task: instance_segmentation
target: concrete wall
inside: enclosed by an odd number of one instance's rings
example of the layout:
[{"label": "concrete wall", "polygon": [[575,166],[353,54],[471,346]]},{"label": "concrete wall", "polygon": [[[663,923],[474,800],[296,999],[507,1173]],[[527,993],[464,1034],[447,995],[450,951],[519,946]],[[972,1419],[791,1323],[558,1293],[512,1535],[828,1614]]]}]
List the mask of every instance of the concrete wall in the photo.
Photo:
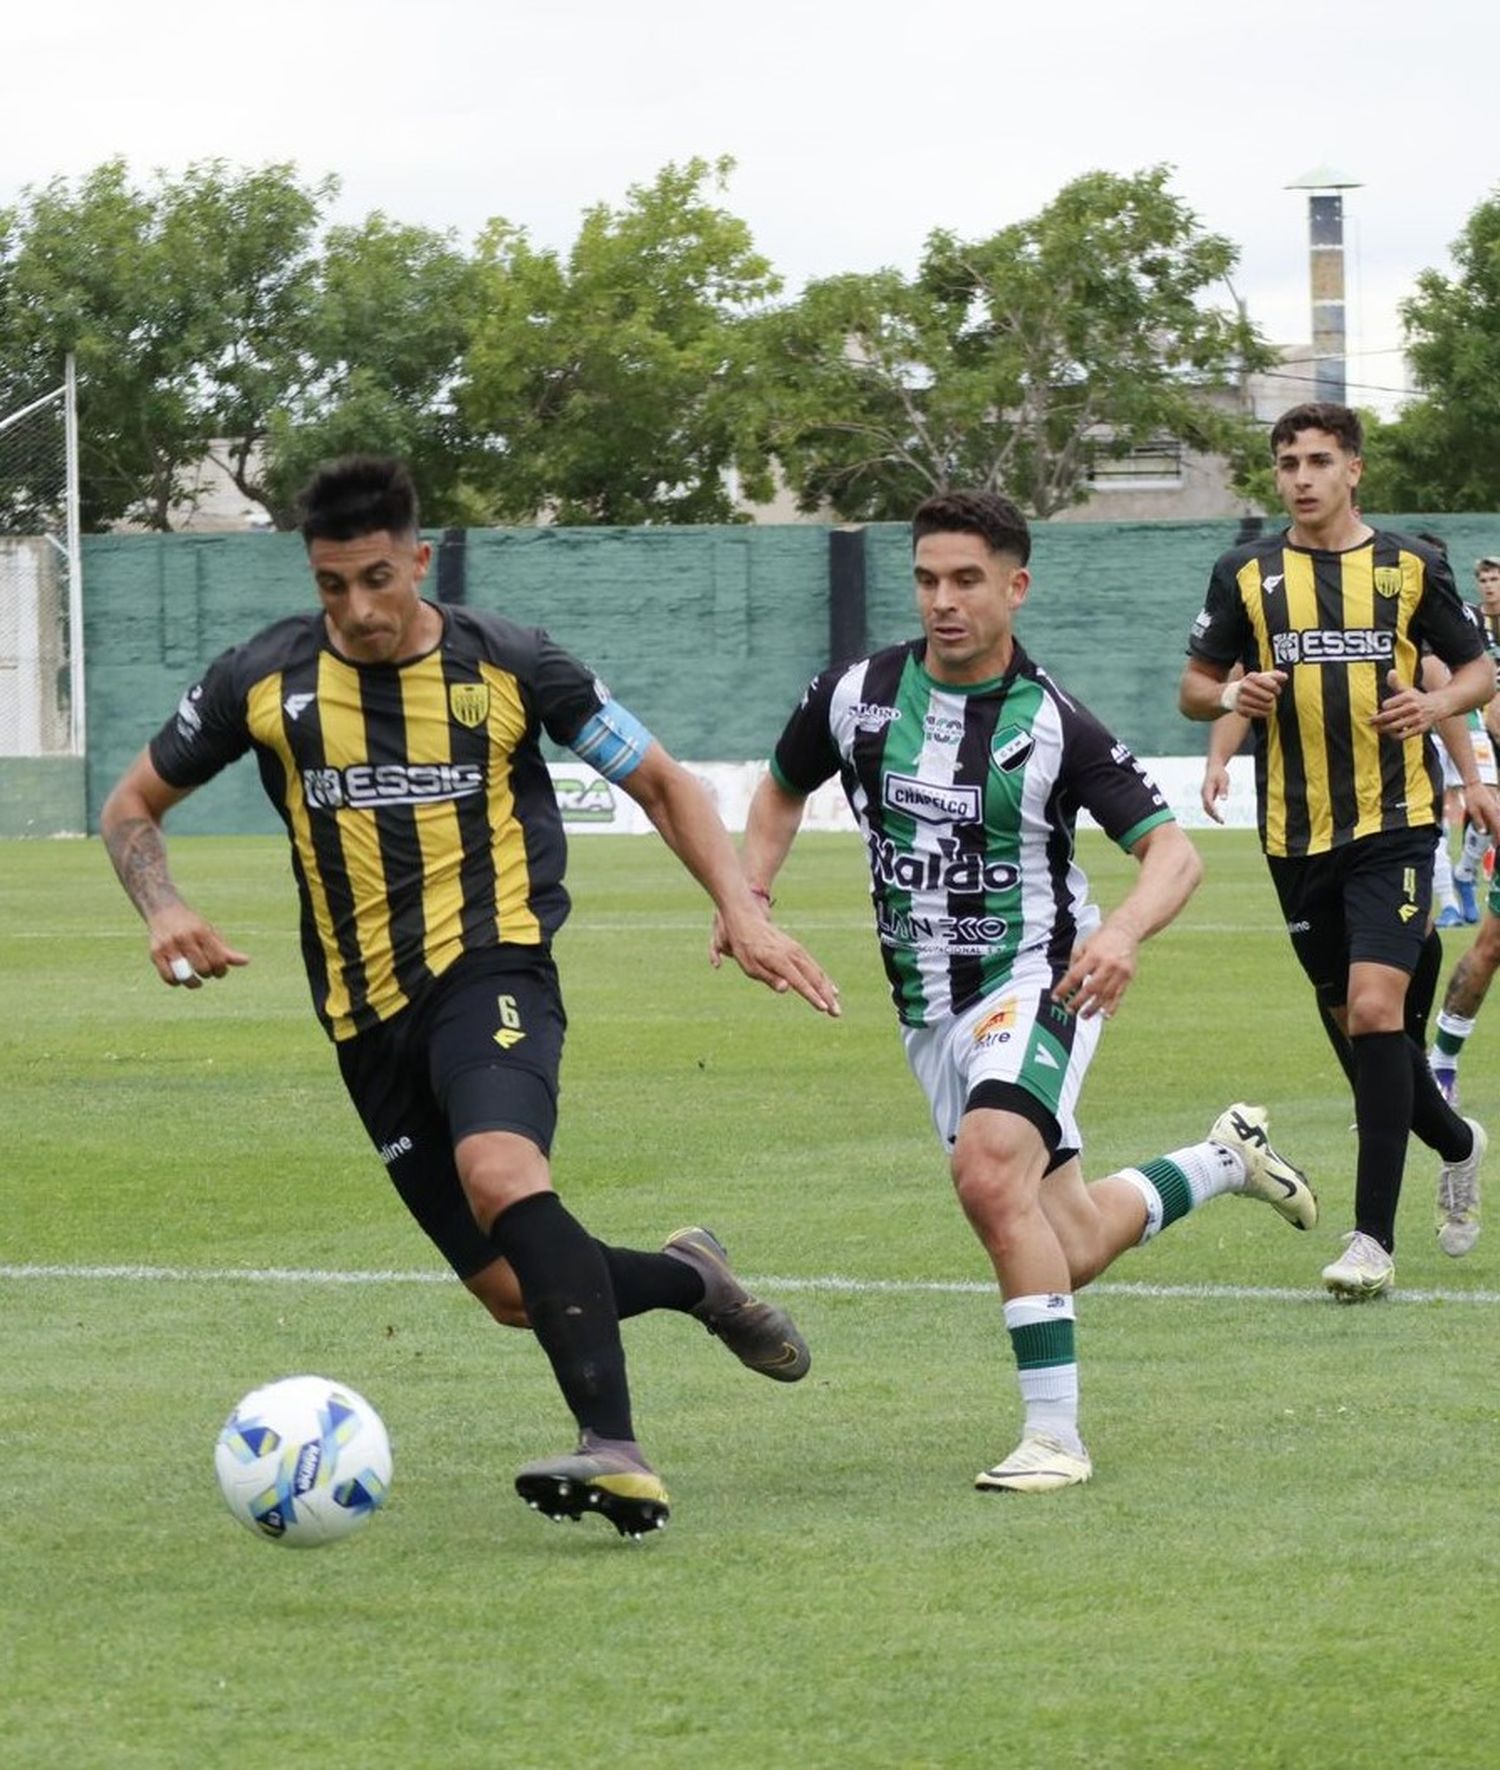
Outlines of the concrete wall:
[{"label": "concrete wall", "polygon": [[[542,626],[591,665],[676,755],[689,760],[735,760],[766,755],[805,682],[827,662],[829,530],[819,526],[471,531],[466,546],[468,603]],[[84,543],[89,746],[86,814],[90,828],[113,780],[212,657],[278,616],[312,605],[302,542],[286,535],[95,536]],[[1194,523],[1050,524],[1036,529],[1032,590],[1018,627],[1024,644],[1074,693],[1143,755],[1201,754],[1205,735],[1175,713],[1175,691],[1187,630],[1198,611],[1212,561],[1237,535],[1233,520]],[[866,529],[868,643],[871,649],[914,632],[906,525],[882,524]],[[248,761],[231,770],[174,813],[173,828],[191,832],[263,831],[278,827]],[[1472,594],[1472,559],[1500,549],[1500,516],[1390,518],[1390,526],[1433,528],[1449,541],[1463,592]]]}]

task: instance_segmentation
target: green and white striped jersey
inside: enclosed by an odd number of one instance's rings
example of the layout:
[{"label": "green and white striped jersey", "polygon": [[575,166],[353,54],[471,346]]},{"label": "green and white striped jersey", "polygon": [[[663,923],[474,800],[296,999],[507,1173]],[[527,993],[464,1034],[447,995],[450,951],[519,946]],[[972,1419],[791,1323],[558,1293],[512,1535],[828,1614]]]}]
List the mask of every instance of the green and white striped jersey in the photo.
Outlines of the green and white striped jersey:
[{"label": "green and white striped jersey", "polygon": [[1048,968],[1054,981],[1066,970],[1074,945],[1100,921],[1075,855],[1076,816],[1082,807],[1127,850],[1150,829],[1173,818],[1162,795],[1128,750],[1017,647],[1004,677],[962,688],[938,683],[922,667],[926,641],[917,639],[816,677],[787,723],[770,765],[784,789],[804,797],[837,772],[866,843],[878,938],[898,1015],[910,1027],[956,1015],[1005,984],[1020,962]]}]

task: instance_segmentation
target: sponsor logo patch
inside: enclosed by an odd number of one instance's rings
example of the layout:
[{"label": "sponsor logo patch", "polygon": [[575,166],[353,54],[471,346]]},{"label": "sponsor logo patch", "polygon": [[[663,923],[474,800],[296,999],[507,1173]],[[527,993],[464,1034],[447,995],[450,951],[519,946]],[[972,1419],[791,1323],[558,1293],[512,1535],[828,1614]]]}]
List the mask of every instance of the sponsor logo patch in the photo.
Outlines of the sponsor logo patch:
[{"label": "sponsor logo patch", "polygon": [[988,916],[921,915],[883,905],[877,915],[877,932],[882,945],[926,952],[939,952],[947,956],[986,956],[1003,943],[1009,927],[1003,918]]},{"label": "sponsor logo patch", "polygon": [[973,1043],[976,1049],[983,1049],[1009,1042],[1017,1017],[1017,1001],[1012,997],[1004,1000],[975,1026],[973,1034]]},{"label": "sponsor logo patch", "polygon": [[929,713],[924,716],[923,725],[924,734],[930,741],[942,745],[957,744],[962,738],[964,726],[962,719],[933,713]]},{"label": "sponsor logo patch", "polygon": [[294,723],[298,721],[302,713],[316,701],[316,694],[309,692],[289,695],[284,702],[284,709],[288,719]]},{"label": "sponsor logo patch", "polygon": [[419,804],[460,799],[484,790],[483,769],[476,763],[392,764],[361,764],[340,768],[309,768],[302,771],[303,794],[310,809],[325,811],[378,809],[382,807]]},{"label": "sponsor logo patch", "polygon": [[1337,630],[1308,630],[1277,633],[1273,637],[1273,658],[1278,665],[1294,665],[1298,663],[1348,663],[1388,661],[1394,657],[1395,633],[1389,630],[1361,628]]},{"label": "sponsor logo patch", "polygon": [[940,839],[937,853],[917,854],[898,848],[891,840],[872,834],[866,839],[872,876],[877,885],[894,886],[909,893],[932,892],[971,894],[982,892],[1000,893],[1012,890],[1020,879],[1019,868],[1008,862],[986,861],[977,853],[960,853],[954,839]]},{"label": "sponsor logo patch", "polygon": [[862,731],[874,732],[902,719],[901,711],[896,707],[878,703],[857,702],[849,710],[849,715],[854,725]]},{"label": "sponsor logo patch", "polygon": [[938,824],[978,822],[980,817],[980,790],[973,785],[944,785],[897,773],[887,773],[883,778],[883,803],[885,807],[928,823]]},{"label": "sponsor logo patch", "polygon": [[201,734],[202,722],[197,705],[203,694],[202,684],[196,684],[184,694],[179,703],[176,714],[176,727],[180,736],[186,740],[191,741]]}]

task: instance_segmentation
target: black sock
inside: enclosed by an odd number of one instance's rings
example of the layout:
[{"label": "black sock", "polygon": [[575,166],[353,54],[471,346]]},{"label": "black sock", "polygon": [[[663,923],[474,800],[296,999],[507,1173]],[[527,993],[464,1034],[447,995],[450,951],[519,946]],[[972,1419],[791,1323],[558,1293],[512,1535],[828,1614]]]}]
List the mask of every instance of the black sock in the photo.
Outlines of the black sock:
[{"label": "black sock", "polygon": [[1443,953],[1441,937],[1435,928],[1430,928],[1417,962],[1411,974],[1406,997],[1404,1025],[1407,1035],[1420,1048],[1425,1050],[1428,1022],[1442,966]]},{"label": "black sock", "polygon": [[503,1211],[489,1230],[489,1239],[512,1267],[520,1287],[534,1335],[547,1354],[565,1401],[580,1427],[603,1438],[628,1442],[634,1439],[623,1348],[608,1266],[600,1246],[567,1210],[554,1192],[529,1195]]},{"label": "black sock", "polygon": [[1407,1144],[1412,1125],[1414,1079],[1409,1054],[1413,1048],[1402,1031],[1359,1034],[1351,1039],[1355,1069],[1355,1116],[1359,1133],[1355,1196],[1355,1229],[1374,1237],[1388,1252],[1393,1251],[1396,1210],[1400,1193]]},{"label": "black sock", "polygon": [[1462,1161],[1472,1152],[1473,1134],[1468,1125],[1443,1097],[1430,1070],[1423,1047],[1408,1041],[1409,1059],[1413,1077],[1412,1133],[1446,1162]]},{"label": "black sock", "polygon": [[1355,1082],[1354,1059],[1347,1036],[1341,1029],[1327,1006],[1319,995],[1316,1000],[1320,1020],[1329,1042],[1352,1089]]},{"label": "black sock", "polygon": [[701,1275],[685,1262],[665,1254],[601,1245],[613,1287],[619,1320],[623,1320],[657,1309],[691,1312],[704,1299],[705,1287]]}]

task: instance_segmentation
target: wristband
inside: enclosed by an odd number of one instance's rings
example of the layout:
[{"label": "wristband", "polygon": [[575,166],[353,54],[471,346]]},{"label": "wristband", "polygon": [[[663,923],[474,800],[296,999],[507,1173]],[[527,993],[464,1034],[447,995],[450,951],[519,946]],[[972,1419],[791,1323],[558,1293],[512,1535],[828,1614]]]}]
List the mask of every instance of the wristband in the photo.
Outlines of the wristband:
[{"label": "wristband", "polygon": [[1239,699],[1243,686],[1243,679],[1234,679],[1223,684],[1219,697],[1219,704],[1222,709],[1231,713],[1237,712]]}]

